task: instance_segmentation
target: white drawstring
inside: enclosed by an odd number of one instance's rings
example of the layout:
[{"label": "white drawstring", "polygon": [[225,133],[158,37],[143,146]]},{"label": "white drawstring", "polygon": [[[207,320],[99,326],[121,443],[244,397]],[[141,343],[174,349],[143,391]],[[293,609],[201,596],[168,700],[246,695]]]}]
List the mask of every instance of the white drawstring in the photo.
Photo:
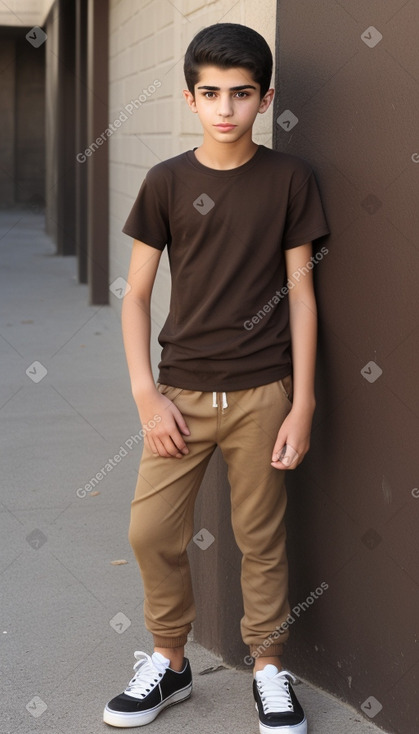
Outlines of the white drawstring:
[{"label": "white drawstring", "polygon": [[[222,408],[223,410],[227,408],[228,408],[227,396],[226,392],[222,392]],[[218,408],[217,397],[217,392],[213,391],[213,400],[212,407],[214,408]]]}]

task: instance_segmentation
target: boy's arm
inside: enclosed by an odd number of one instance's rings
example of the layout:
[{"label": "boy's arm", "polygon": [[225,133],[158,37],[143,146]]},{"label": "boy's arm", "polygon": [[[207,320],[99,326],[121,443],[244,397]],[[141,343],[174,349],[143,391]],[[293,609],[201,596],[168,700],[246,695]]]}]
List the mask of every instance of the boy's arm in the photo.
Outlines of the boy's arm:
[{"label": "boy's arm", "polygon": [[[132,393],[138,409],[142,423],[145,429],[145,440],[153,453],[160,456],[181,458],[188,450],[182,435],[189,435],[189,430],[178,408],[157,390],[153,377],[150,356],[150,341],[151,327],[150,312],[151,296],[157,270],[161,255],[160,251],[135,239],[127,279],[129,287],[123,301],[122,310],[122,327],[125,350],[131,382]],[[157,414],[162,419],[156,424],[155,419]],[[156,425],[152,430],[149,425]]]},{"label": "boy's arm", "polygon": [[[294,469],[302,460],[309,448],[312,419],[315,407],[314,382],[317,334],[317,312],[313,284],[312,269],[308,272],[306,266],[312,255],[312,243],[308,243],[285,251],[287,278],[294,284],[289,291],[289,311],[293,368],[293,407],[281,426],[273,451],[272,466],[279,469]],[[281,451],[285,444],[289,447],[285,456],[290,458],[289,463],[278,460]],[[291,448],[299,455],[294,460]]]}]

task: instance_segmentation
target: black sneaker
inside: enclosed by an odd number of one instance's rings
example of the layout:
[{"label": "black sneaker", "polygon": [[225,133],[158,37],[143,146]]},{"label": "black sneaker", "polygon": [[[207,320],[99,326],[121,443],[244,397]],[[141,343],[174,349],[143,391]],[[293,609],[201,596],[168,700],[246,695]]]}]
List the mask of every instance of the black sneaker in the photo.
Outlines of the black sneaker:
[{"label": "black sneaker", "polygon": [[184,666],[182,672],[176,672],[169,667],[170,661],[156,651],[151,657],[145,653],[136,651],[135,656],[137,660],[134,666],[135,674],[124,692],[111,700],[105,707],[103,717],[104,722],[113,726],[126,728],[145,725],[153,721],[164,708],[183,701],[191,696],[192,688],[192,677],[189,661],[184,657]]},{"label": "black sneaker", "polygon": [[253,684],[253,691],[259,716],[259,730],[261,734],[272,734],[276,732],[280,734],[307,734],[307,724],[304,712],[291,686],[291,682],[295,683],[296,679],[287,671],[283,670],[279,672],[275,665],[267,664],[263,670],[256,672]]}]

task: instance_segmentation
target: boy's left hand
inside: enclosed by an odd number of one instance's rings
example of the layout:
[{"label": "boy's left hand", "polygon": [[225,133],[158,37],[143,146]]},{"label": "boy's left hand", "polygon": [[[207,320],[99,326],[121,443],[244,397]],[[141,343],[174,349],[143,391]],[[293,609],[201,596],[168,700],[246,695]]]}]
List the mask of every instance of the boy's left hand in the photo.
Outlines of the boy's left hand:
[{"label": "boy's left hand", "polygon": [[[312,411],[298,411],[293,407],[283,422],[279,431],[273,450],[271,465],[276,469],[285,470],[295,469],[301,462],[308,451],[310,446],[310,437],[312,418]],[[279,459],[282,452],[282,460]]]}]

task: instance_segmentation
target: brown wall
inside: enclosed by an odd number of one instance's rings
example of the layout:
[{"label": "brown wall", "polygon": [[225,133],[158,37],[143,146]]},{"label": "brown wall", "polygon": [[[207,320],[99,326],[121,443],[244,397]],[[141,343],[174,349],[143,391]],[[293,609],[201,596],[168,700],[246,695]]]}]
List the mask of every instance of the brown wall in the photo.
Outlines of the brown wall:
[{"label": "brown wall", "polygon": [[203,551],[198,543],[191,542],[189,549],[197,614],[193,627],[194,638],[207,648],[221,655],[228,664],[244,667],[244,658],[250,653],[240,637],[240,620],[243,615],[243,608],[240,583],[241,554],[237,547],[231,527],[229,489],[226,466],[219,449],[217,448],[207,469],[198,497],[195,510],[195,534],[199,536],[199,531],[205,529],[216,539]]},{"label": "brown wall", "polygon": [[[288,537],[291,605],[297,607],[284,662],[297,673],[343,698],[388,731],[409,734],[418,730],[417,690],[419,674],[417,623],[419,616],[418,530],[419,518],[417,443],[419,433],[418,348],[419,141],[416,133],[419,116],[417,29],[419,25],[419,6],[412,2],[346,2],[301,0],[297,3],[278,2],[277,98],[274,119],[276,148],[307,158],[316,171],[332,233],[325,243],[330,252],[314,270],[319,309],[319,344],[316,392],[317,405],[310,452],[296,472],[288,476]],[[205,526],[217,539],[205,552],[191,544],[201,620],[195,625],[195,636],[236,663],[243,659],[243,649],[238,632],[241,609],[238,586],[239,563],[228,526],[217,522],[229,514],[224,468],[218,457],[208,472],[197,510],[196,531]],[[299,119],[293,129],[285,130],[275,121],[288,109]],[[219,633],[226,599],[230,605],[227,637]],[[305,601],[324,581],[329,588],[311,604]],[[369,46],[378,35],[365,32],[372,25],[383,35],[374,48]]]},{"label": "brown wall", "polygon": [[[312,588],[325,581],[330,588],[295,625],[289,656],[300,672],[359,707],[373,695],[382,707],[373,722],[399,733],[418,731],[418,707],[414,705],[419,671],[417,624],[419,617],[419,577],[417,569],[419,505],[417,463],[419,396],[416,364],[418,353],[418,162],[417,120],[419,115],[417,34],[419,7],[416,3],[390,2],[312,3],[306,0],[298,4],[279,2],[279,94],[276,117],[289,108],[300,120],[290,133],[277,126],[277,147],[307,158],[317,171],[332,232],[327,244],[330,251],[315,272],[319,310],[320,332],[317,389],[318,404],[310,455],[289,482],[289,547],[293,601],[303,601]],[[365,32],[372,25],[383,37],[373,48],[366,44],[361,35],[371,44],[377,31]]]},{"label": "brown wall", "polygon": [[45,52],[43,47],[34,48],[25,38],[29,29],[19,28],[1,28],[0,33],[0,144],[0,205],[7,207],[17,204],[40,204],[44,203],[45,169],[44,97],[45,93]]}]

